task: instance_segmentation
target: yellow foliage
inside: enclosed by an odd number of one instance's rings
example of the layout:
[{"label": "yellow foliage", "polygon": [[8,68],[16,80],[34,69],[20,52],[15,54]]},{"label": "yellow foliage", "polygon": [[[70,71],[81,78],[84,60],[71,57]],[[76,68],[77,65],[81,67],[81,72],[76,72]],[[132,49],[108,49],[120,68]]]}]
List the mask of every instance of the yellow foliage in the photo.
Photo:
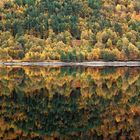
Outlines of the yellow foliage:
[{"label": "yellow foliage", "polygon": [[2,8],[4,4],[3,1],[0,1],[0,8]]},{"label": "yellow foliage", "polygon": [[123,60],[124,57],[123,56],[122,52],[121,52],[116,48],[115,47],[112,51],[113,54],[116,55],[118,60]]},{"label": "yellow foliage", "polygon": [[121,11],[121,5],[119,4],[117,4],[116,9],[118,12]]},{"label": "yellow foliage", "polygon": [[121,117],[120,116],[116,116],[115,118],[116,122],[120,122],[121,121]]},{"label": "yellow foliage", "polygon": [[100,54],[101,50],[98,48],[96,48],[92,50],[92,55],[93,59],[97,60],[98,59],[99,59]]}]

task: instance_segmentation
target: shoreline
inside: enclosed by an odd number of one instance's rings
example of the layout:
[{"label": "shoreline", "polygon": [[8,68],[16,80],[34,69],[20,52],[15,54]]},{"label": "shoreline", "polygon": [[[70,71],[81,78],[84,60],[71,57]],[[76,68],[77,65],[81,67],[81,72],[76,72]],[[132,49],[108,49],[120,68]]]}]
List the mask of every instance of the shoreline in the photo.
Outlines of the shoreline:
[{"label": "shoreline", "polygon": [[62,61],[57,62],[53,61],[55,62],[16,62],[12,61],[14,62],[0,62],[0,66],[93,66],[97,67],[102,66],[118,67],[125,66],[136,67],[140,67],[140,61],[106,61],[108,62],[104,61],[99,61],[83,62],[60,62]]}]

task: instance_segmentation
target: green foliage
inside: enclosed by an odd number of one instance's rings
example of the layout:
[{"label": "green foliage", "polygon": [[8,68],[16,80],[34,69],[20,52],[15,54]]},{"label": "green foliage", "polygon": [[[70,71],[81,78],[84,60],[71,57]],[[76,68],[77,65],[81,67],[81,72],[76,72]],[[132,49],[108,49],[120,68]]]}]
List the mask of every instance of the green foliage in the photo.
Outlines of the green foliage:
[{"label": "green foliage", "polygon": [[140,21],[135,21],[137,22],[131,22],[129,26],[131,29],[137,31],[140,35],[140,27],[139,29],[140,25]]},{"label": "green foliage", "polygon": [[117,32],[121,34],[122,34],[122,28],[120,24],[116,23],[115,24],[114,29],[115,27],[115,32]]},{"label": "green foliage", "polygon": [[85,60],[85,59],[82,53],[76,53],[76,50],[72,50],[74,51],[70,51],[67,53],[62,52],[61,51],[60,56],[61,61],[72,62],[80,62]]},{"label": "green foliage", "polygon": [[111,52],[104,50],[102,51],[101,52],[101,57],[100,55],[101,59],[102,59],[106,61],[113,61],[117,60],[117,59],[116,55]]},{"label": "green foliage", "polygon": [[100,1],[96,0],[88,0],[88,3],[90,7],[94,9],[98,9],[101,8],[101,1],[99,0]]},{"label": "green foliage", "polygon": [[61,54],[61,60],[63,61],[72,62],[76,62],[77,57],[76,59],[77,55],[76,57],[76,51],[75,50],[71,52],[66,53],[68,54],[62,53]]}]

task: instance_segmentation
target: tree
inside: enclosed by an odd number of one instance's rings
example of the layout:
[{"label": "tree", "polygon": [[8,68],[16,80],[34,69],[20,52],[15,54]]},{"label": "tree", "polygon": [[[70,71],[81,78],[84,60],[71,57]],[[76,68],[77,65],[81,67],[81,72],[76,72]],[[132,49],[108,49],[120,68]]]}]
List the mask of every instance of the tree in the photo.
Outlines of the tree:
[{"label": "tree", "polygon": [[20,35],[19,36],[23,34],[23,25],[21,21],[17,20],[15,20],[13,24],[13,36],[15,37],[16,35]]},{"label": "tree", "polygon": [[119,32],[117,33],[122,34],[122,28],[120,24],[116,23],[115,24],[114,29],[115,27],[115,32]]},{"label": "tree", "polygon": [[5,61],[10,60],[11,59],[8,53],[7,49],[4,49],[0,48],[0,60]]},{"label": "tree", "polygon": [[113,61],[117,60],[117,58],[115,54],[114,54],[109,50],[102,50],[101,53],[101,57],[100,55],[101,59],[102,59],[106,61]]},{"label": "tree", "polygon": [[16,46],[11,47],[8,49],[8,53],[11,58],[14,59],[18,59],[16,60],[20,59],[23,59],[25,55],[24,52],[24,51],[21,45],[17,45],[16,43]]},{"label": "tree", "polygon": [[62,55],[60,57],[61,61],[67,61],[67,58],[65,53],[63,52],[62,51],[60,55]]}]

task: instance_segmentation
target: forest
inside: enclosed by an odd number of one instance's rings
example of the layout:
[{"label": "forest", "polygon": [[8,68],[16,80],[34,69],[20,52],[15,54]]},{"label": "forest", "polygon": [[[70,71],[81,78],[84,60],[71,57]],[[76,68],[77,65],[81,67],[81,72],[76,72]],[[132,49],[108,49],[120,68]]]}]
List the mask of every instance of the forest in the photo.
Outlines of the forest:
[{"label": "forest", "polygon": [[140,60],[140,0],[0,0],[0,61],[11,61],[15,60],[24,61],[71,61],[75,62],[100,60],[109,61],[120,60],[124,61],[129,60]]},{"label": "forest", "polygon": [[36,67],[1,67],[0,76],[0,125],[0,139],[5,140],[54,140],[58,139],[67,140],[79,140],[87,138],[88,140],[119,139],[130,139],[135,140],[140,139],[140,128],[139,130],[140,123],[139,119],[140,115],[140,77],[139,68],[130,68],[126,67],[112,68],[95,68],[87,67],[89,68],[79,67],[42,67],[44,68]]}]

